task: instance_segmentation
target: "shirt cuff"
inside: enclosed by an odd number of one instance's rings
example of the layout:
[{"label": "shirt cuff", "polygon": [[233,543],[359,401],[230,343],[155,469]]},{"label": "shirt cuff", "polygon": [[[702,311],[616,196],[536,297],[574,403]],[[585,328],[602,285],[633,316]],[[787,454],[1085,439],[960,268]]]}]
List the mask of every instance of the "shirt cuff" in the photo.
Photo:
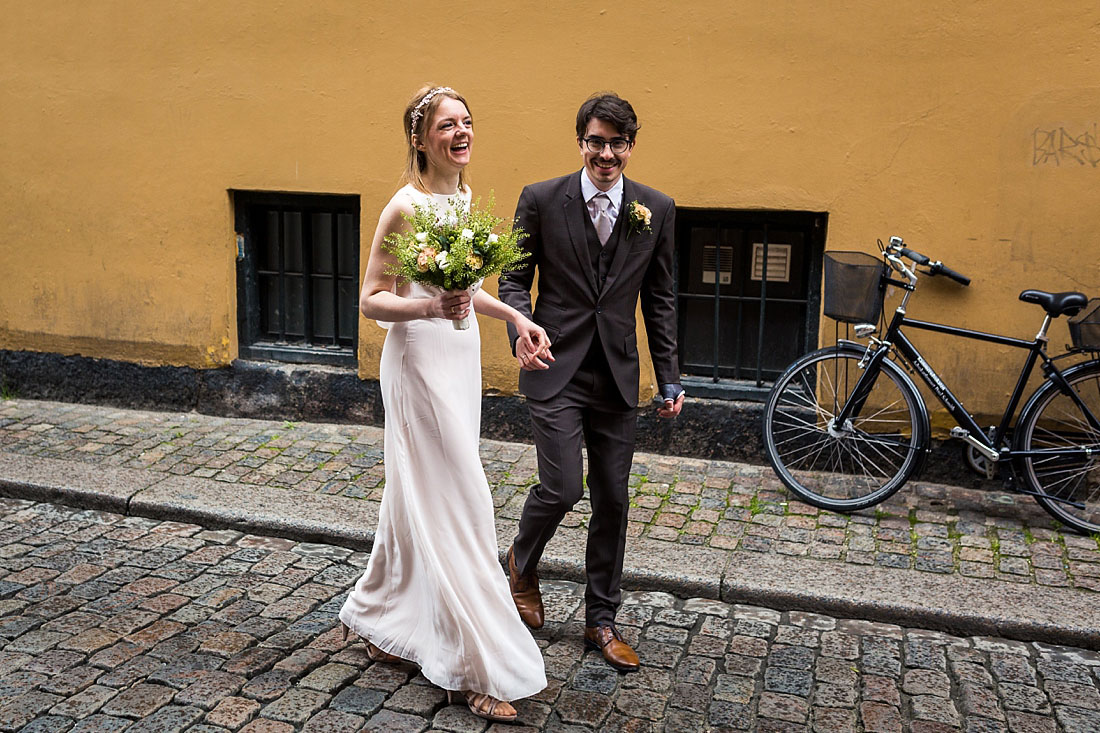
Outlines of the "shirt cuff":
[{"label": "shirt cuff", "polygon": [[659,387],[660,394],[663,400],[670,400],[674,401],[680,397],[685,391],[680,383],[673,383],[671,384],[661,384]]}]

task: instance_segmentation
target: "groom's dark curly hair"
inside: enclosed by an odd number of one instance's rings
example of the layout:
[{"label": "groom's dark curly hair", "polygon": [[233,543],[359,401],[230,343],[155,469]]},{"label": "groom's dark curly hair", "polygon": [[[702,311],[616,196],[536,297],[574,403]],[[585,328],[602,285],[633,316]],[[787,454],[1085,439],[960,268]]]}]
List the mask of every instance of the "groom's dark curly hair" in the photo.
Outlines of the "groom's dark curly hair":
[{"label": "groom's dark curly hair", "polygon": [[581,106],[577,115],[576,126],[578,139],[583,138],[590,120],[595,118],[613,125],[623,137],[633,142],[640,127],[634,109],[628,101],[611,92],[604,92],[592,95]]}]

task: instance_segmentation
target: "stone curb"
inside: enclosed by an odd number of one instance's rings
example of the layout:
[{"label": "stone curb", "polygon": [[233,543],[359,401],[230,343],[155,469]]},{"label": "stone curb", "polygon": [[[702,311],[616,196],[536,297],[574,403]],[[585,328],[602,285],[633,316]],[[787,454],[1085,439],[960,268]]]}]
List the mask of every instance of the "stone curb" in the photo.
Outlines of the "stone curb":
[{"label": "stone curb", "polygon": [[1073,589],[988,581],[977,578],[912,571],[902,574],[880,566],[825,563],[785,556],[759,555],[751,565],[723,575],[721,600],[731,603],[750,603],[780,610],[800,610],[936,630],[948,633],[962,632],[969,636],[999,636],[1100,650],[1100,610],[1093,595]]},{"label": "stone curb", "polygon": [[[790,610],[798,610],[936,630],[958,635],[988,635],[1100,649],[1100,612],[1093,595],[1071,589],[984,581],[974,578],[837,563],[806,558],[731,551],[636,538],[629,540],[623,580],[624,589],[668,592],[684,598],[697,597]],[[0,495],[164,520],[369,551],[378,515],[375,503],[345,497],[297,492],[131,469],[91,466],[68,461],[3,453],[0,462]],[[561,527],[547,548],[538,572],[544,578],[583,582],[584,530]],[[516,521],[497,517],[498,546],[505,549],[515,533]]]}]

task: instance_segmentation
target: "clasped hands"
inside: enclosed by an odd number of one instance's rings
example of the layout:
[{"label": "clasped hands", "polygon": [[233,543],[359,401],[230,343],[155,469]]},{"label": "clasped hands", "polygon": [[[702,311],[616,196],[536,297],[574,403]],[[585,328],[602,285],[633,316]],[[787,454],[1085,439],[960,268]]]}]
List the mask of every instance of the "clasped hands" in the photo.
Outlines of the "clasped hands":
[{"label": "clasped hands", "polygon": [[516,326],[518,335],[515,345],[515,355],[520,366],[523,370],[530,371],[545,370],[550,368],[549,362],[555,361],[550,349],[551,343],[543,328],[524,317]]}]

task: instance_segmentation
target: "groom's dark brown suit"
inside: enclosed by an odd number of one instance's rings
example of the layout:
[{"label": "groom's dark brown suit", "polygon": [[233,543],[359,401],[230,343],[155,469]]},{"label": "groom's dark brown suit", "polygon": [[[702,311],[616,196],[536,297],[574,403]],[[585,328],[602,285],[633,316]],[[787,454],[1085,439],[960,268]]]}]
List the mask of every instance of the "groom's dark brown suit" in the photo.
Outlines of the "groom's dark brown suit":
[{"label": "groom's dark brown suit", "polygon": [[[521,371],[519,385],[528,400],[537,447],[540,483],[530,490],[513,547],[515,565],[520,574],[533,573],[545,547],[566,512],[583,496],[582,440],[588,451],[588,484],[592,507],[586,554],[586,627],[612,623],[621,599],[620,586],[627,522],[629,474],[633,456],[639,385],[639,363],[636,339],[636,309],[639,297],[657,384],[678,384],[673,284],[675,202],[663,193],[625,178],[622,202],[609,239],[601,247],[580,187],[583,170],[523,188],[516,211],[516,224],[528,234],[522,245],[532,254],[519,270],[504,274],[499,283],[499,297],[546,329],[555,359],[547,370]],[[649,232],[630,227],[630,206],[635,200],[652,210]],[[537,270],[538,294],[533,309],[530,290]]]}]

